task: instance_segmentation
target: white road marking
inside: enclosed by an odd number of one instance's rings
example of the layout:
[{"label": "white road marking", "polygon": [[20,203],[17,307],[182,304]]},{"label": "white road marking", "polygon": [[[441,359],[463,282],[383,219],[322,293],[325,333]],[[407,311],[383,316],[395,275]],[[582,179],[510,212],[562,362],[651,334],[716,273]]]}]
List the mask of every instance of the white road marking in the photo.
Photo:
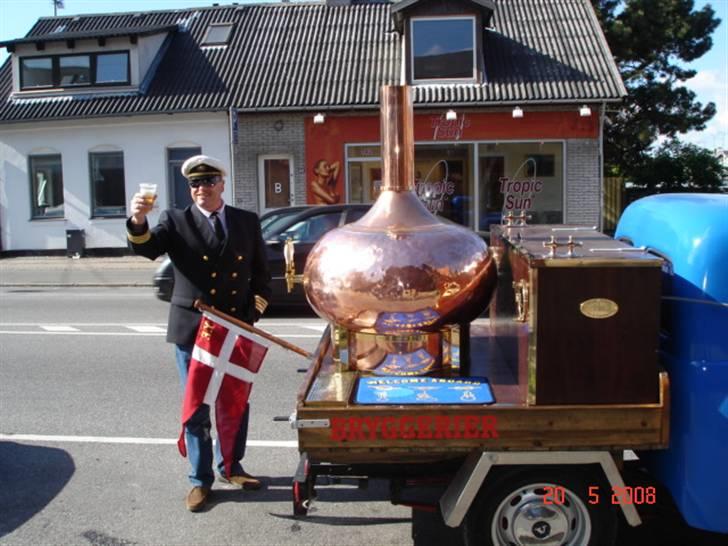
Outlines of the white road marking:
[{"label": "white road marking", "polygon": [[0,334],[4,334],[11,335],[15,334],[24,335],[55,335],[88,336],[143,336],[164,336],[164,333],[145,333],[123,332],[82,332],[78,331],[72,332],[59,332],[37,331],[17,331],[1,330]]},{"label": "white road marking", "polygon": [[326,324],[317,324],[311,325],[301,324],[300,326],[303,328],[310,329],[315,331],[322,332],[325,330],[328,325]]},{"label": "white road marking", "polygon": [[139,333],[157,333],[166,334],[166,328],[158,326],[144,325],[134,326],[136,325],[128,325],[125,327]]},{"label": "white road marking", "polygon": [[[166,323],[103,323],[99,322],[87,323],[77,323],[73,322],[71,323],[64,323],[64,325],[82,327],[123,327],[146,326],[157,326],[166,327]],[[0,327],[9,327],[7,326],[16,327],[41,326],[48,323],[41,323],[33,322],[35,323],[23,322],[0,322]]]},{"label": "white road marking", "polygon": [[[103,323],[73,322],[61,324],[55,323],[7,322],[0,322],[0,327],[5,327],[0,331],[0,335],[66,335],[89,336],[162,336],[166,334],[166,323],[127,323],[111,322]],[[296,330],[314,330],[321,333],[326,327],[325,323],[315,320],[308,323],[272,321],[263,321],[259,326],[280,337],[295,339],[319,339],[321,334],[299,334],[290,332]],[[122,331],[98,331],[102,328],[120,329]]]},{"label": "white road marking", "polygon": [[[153,445],[176,445],[177,439],[159,438],[117,437],[81,436],[47,435],[21,434],[4,434],[0,433],[0,440],[11,441],[42,442],[79,443],[122,444]],[[248,440],[246,444],[249,447],[269,447],[292,448],[298,447],[297,441],[253,440]]]},{"label": "white road marking", "polygon": [[[0,330],[0,334],[11,335],[53,335],[98,336],[165,336],[165,330],[158,333],[126,332],[91,332],[69,331],[26,331]],[[274,335],[287,339],[292,338],[313,338],[318,339],[322,336],[314,334],[281,334],[279,333]]]},{"label": "white road marking", "polygon": [[57,333],[64,333],[79,332],[78,329],[70,326],[62,325],[39,325],[40,327],[48,332]]}]

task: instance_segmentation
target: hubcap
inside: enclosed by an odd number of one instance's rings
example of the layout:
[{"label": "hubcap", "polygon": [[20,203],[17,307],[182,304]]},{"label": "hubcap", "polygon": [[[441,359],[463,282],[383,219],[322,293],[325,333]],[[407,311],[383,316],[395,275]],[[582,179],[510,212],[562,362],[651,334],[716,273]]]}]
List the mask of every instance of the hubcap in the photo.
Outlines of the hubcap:
[{"label": "hubcap", "polygon": [[[535,483],[518,488],[504,498],[495,512],[491,526],[491,536],[494,544],[506,546],[531,546],[535,545],[554,546],[582,546],[588,542],[591,534],[591,524],[587,509],[581,499],[570,490],[556,484],[544,483]],[[553,504],[545,504],[546,487],[564,491],[563,502],[560,496],[549,497]]]}]

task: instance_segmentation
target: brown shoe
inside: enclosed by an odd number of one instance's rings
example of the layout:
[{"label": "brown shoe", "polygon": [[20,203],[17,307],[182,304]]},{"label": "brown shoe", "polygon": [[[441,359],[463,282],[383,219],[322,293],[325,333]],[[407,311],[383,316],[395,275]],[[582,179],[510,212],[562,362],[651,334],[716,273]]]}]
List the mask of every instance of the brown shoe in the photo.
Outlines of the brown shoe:
[{"label": "brown shoe", "polygon": [[220,475],[221,481],[246,490],[259,490],[262,486],[261,481],[243,471],[241,473],[227,477]]},{"label": "brown shoe", "polygon": [[186,506],[189,511],[194,512],[200,511],[205,505],[210,491],[209,487],[194,486],[186,497]]}]

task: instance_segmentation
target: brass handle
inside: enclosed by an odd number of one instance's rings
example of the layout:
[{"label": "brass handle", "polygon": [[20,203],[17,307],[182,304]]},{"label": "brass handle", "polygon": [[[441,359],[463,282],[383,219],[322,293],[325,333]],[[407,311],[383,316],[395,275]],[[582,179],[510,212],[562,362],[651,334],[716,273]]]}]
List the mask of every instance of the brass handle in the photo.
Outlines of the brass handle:
[{"label": "brass handle", "polygon": [[575,241],[573,236],[569,236],[567,242],[558,242],[556,238],[552,235],[549,240],[542,243],[545,248],[549,248],[549,257],[556,257],[556,251],[558,247],[567,246],[567,257],[574,257],[574,251],[575,247],[579,247],[583,246],[583,242]]},{"label": "brass handle", "polygon": [[516,215],[514,212],[510,211],[503,216],[503,224],[508,227],[526,226],[528,220],[532,219],[532,216],[523,211]]},{"label": "brass handle", "polygon": [[284,247],[284,257],[286,269],[285,274],[287,292],[291,293],[294,287],[295,283],[303,283],[303,275],[296,274],[294,256],[295,249],[293,241],[291,238],[287,238]]},{"label": "brass handle", "polygon": [[519,322],[526,322],[529,302],[529,289],[528,282],[525,280],[513,281],[513,286],[515,294],[516,314],[515,320]]}]

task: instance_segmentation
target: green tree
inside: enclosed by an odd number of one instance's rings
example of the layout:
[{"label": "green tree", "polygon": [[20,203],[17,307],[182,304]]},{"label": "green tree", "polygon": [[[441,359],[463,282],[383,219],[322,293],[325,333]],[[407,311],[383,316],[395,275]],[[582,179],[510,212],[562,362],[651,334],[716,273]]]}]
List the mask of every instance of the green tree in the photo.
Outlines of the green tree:
[{"label": "green tree", "polygon": [[710,150],[691,144],[682,143],[676,139],[664,143],[653,155],[646,158],[633,170],[633,177],[642,193],[691,192],[699,191],[708,192],[720,192],[723,181],[728,174],[718,159]]},{"label": "green tree", "polygon": [[691,130],[702,130],[716,112],[715,104],[709,103],[704,106],[696,100],[695,93],[680,84],[695,75],[696,71],[683,68],[679,63],[688,63],[702,56],[712,47],[711,34],[720,22],[709,4],[696,11],[692,0],[592,0],[611,50],[629,94],[621,108],[609,108],[606,117],[604,151],[605,169],[608,175],[633,178],[637,171],[644,172],[642,164],[649,159],[650,149],[659,136],[671,138]]}]

